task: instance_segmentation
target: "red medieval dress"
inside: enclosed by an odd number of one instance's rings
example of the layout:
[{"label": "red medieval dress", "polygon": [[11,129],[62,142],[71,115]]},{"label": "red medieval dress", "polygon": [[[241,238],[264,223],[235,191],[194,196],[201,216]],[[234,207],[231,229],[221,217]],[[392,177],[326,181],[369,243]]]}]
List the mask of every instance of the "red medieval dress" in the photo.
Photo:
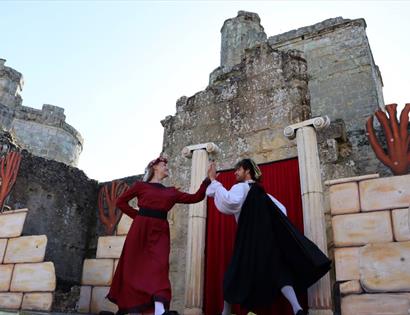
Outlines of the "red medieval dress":
[{"label": "red medieval dress", "polygon": [[[168,222],[166,218],[167,212],[177,203],[196,203],[204,199],[206,189],[211,181],[205,179],[196,193],[192,194],[182,192],[173,187],[166,187],[158,183],[137,182],[120,196],[117,202],[117,207],[134,220],[125,241],[120,259],[114,275],[110,290],[107,297],[110,301],[118,305],[119,310],[117,314],[136,313],[153,310],[155,300],[164,303],[165,309],[169,309],[171,298],[171,287],[169,276],[170,235]],[[128,202],[137,196],[139,211],[129,206]]]}]

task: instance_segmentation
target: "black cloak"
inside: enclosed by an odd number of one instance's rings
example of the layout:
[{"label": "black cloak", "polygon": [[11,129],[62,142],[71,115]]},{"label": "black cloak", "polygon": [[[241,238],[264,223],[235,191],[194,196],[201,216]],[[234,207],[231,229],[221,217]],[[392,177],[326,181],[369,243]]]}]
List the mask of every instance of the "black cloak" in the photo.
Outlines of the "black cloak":
[{"label": "black cloak", "polygon": [[252,184],[241,210],[232,258],[224,277],[224,299],[231,304],[238,304],[249,309],[256,307],[269,306],[273,304],[275,296],[279,293],[281,288],[286,285],[292,285],[297,292],[304,291],[328,272],[332,263],[318,247],[295,228],[289,220],[274,203],[266,193],[262,186],[258,184]]}]

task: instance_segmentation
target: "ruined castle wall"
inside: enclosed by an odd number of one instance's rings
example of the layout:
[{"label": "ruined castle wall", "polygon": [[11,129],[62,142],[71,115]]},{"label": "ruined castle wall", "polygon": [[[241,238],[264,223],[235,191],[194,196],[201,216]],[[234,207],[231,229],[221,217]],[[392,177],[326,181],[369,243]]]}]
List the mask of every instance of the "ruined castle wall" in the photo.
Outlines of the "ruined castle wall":
[{"label": "ruined castle wall", "polygon": [[11,108],[0,103],[0,124],[4,130],[10,130],[14,117],[14,109]]},{"label": "ruined castle wall", "polygon": [[11,124],[11,131],[22,147],[35,155],[65,163],[66,164],[74,166],[78,164],[79,156],[82,150],[82,146],[83,140],[80,134],[73,128],[69,125],[65,123],[64,109],[50,105],[43,105],[42,111],[24,106],[20,107],[18,111],[15,111],[15,117]]},{"label": "ruined castle wall", "polygon": [[[259,16],[255,13],[243,11],[239,11],[237,17],[229,19],[225,21],[221,30],[221,66],[230,67],[240,63],[242,58],[242,53],[245,49],[253,47],[261,43],[266,42],[267,37],[261,24]],[[233,37],[236,40],[232,40]]]},{"label": "ruined castle wall", "polygon": [[0,58],[0,104],[3,104],[9,107],[13,107],[21,105],[22,100],[20,94],[22,90],[23,84],[23,77],[21,73],[9,67],[4,66],[6,60]]},{"label": "ruined castle wall", "polygon": [[[351,157],[355,164],[351,165],[357,175],[379,172],[384,173],[385,169],[375,156],[369,145],[365,132],[365,120],[380,107],[384,107],[382,91],[382,81],[378,67],[375,65],[366,34],[366,25],[364,19],[350,20],[337,18],[327,20],[317,24],[270,37],[268,41],[272,47],[281,50],[296,49],[302,51],[307,61],[308,69],[312,116],[328,115],[333,120],[342,119],[345,124],[348,138],[352,146]],[[331,173],[325,178],[332,178]]]},{"label": "ruined castle wall", "polygon": [[[265,41],[263,29],[256,14],[240,11],[237,17],[226,21],[221,31],[222,35],[221,65],[210,74],[209,87],[189,98],[183,97],[177,100],[177,115],[168,117],[163,121],[164,131],[164,151],[173,163],[170,167],[172,183],[187,190],[189,186],[191,161],[181,156],[183,146],[209,142],[215,142],[222,151],[215,156],[219,169],[229,169],[239,158],[252,157],[259,163],[269,162],[297,156],[295,143],[284,138],[283,129],[288,125],[315,116],[328,115],[332,121],[331,127],[317,132],[323,180],[373,173],[389,174],[386,168],[376,159],[365,134],[365,120],[383,105],[382,82],[379,71],[374,62],[366,34],[364,20],[330,19],[317,24],[272,37]],[[172,248],[170,273],[174,291],[174,308],[183,310],[185,278],[187,206],[177,206],[170,214]],[[326,211],[328,241],[333,242],[330,210],[327,206]],[[326,189],[325,194],[326,201],[330,197]],[[377,127],[376,133],[380,135],[382,131]]]},{"label": "ruined castle wall", "polygon": [[5,130],[12,132],[16,140],[22,148],[27,150],[35,155],[67,164],[73,166],[77,166],[80,153],[82,152],[83,140],[82,136],[71,126],[65,122],[64,108],[45,104],[40,110],[25,106],[22,106],[22,100],[19,93],[21,92],[23,84],[22,75],[14,69],[4,66],[5,60],[0,58],[0,126]]},{"label": "ruined castle wall", "polygon": [[339,118],[344,120],[349,131],[362,128],[366,118],[376,110],[379,106],[383,106],[383,98],[377,88],[377,77],[375,77],[376,67],[373,60],[365,30],[366,25],[363,19],[355,20],[332,19],[301,29],[270,37],[268,41],[271,46],[281,50],[296,49],[302,51],[308,63],[309,87],[311,98],[312,116],[327,115],[333,120]]},{"label": "ruined castle wall", "polygon": [[62,162],[69,165],[77,165],[79,156],[82,148],[81,144],[68,133],[65,131],[52,126],[45,126],[36,122],[26,121],[18,119],[13,119],[13,126],[11,130],[22,147],[36,155],[49,159]]},{"label": "ruined castle wall", "polygon": [[[189,98],[183,97],[177,103],[177,113],[173,116],[169,116],[162,122],[164,127],[164,152],[170,159],[170,184],[179,186],[185,191],[189,190],[191,161],[182,156],[181,151],[186,145],[214,142],[222,151],[215,156],[219,168],[231,168],[238,159],[251,156],[260,163],[295,157],[297,153],[295,142],[287,140],[283,134],[283,130],[288,124],[304,119],[302,109],[309,104],[307,84],[306,61],[297,54],[274,51],[266,44],[261,45],[248,50],[243,61],[229,72],[216,77],[213,83],[206,89]],[[187,230],[188,207],[180,205],[174,207],[169,217],[171,226],[171,240],[172,244],[170,274],[173,287],[173,307],[182,311],[184,300]]]},{"label": "ruined castle wall", "polygon": [[29,209],[22,235],[47,235],[48,241],[46,253],[46,260],[55,263],[58,289],[68,289],[71,285],[80,283],[83,259],[95,252],[97,232],[97,204],[98,182],[88,179],[84,173],[78,169],[59,162],[49,160],[32,155],[26,151],[22,151],[22,158],[20,168],[15,185],[6,204],[13,209],[27,208]]}]

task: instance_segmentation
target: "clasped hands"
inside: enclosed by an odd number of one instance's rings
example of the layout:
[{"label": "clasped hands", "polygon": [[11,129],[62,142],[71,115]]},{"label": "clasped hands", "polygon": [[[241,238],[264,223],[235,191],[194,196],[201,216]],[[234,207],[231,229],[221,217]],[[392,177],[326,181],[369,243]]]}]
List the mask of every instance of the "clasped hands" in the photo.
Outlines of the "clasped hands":
[{"label": "clasped hands", "polygon": [[211,181],[216,179],[219,174],[217,173],[216,168],[216,163],[213,161],[211,161],[208,168],[208,177]]}]

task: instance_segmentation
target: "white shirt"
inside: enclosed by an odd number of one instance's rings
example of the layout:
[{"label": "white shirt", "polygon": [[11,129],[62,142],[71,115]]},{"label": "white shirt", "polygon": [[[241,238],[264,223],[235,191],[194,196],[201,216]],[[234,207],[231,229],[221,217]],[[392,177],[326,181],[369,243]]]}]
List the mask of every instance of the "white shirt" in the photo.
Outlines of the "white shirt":
[{"label": "white shirt", "polygon": [[[232,186],[232,188],[228,191],[220,182],[216,180],[212,180],[211,184],[207,188],[206,195],[214,198],[215,206],[220,212],[225,214],[234,215],[236,222],[238,222],[242,206],[250,189],[249,185],[249,181],[238,183]],[[282,204],[275,198],[269,194],[268,195],[271,199],[286,216],[287,212],[285,206]]]}]

